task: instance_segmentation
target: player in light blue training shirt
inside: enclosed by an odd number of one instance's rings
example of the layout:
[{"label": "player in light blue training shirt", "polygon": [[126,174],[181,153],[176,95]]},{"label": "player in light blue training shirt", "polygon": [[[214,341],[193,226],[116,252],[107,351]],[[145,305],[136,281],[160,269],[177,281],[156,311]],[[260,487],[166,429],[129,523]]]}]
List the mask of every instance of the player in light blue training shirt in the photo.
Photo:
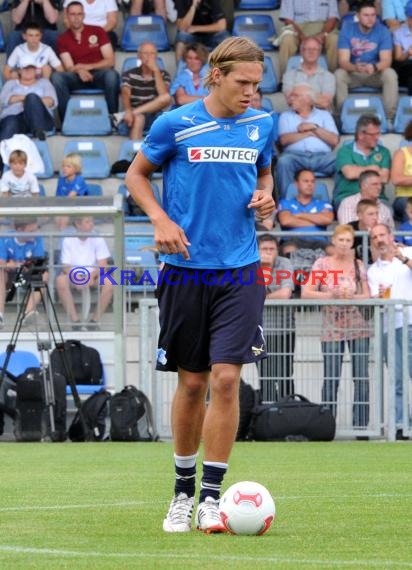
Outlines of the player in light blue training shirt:
[{"label": "player in light blue training shirt", "polygon": [[[197,528],[206,533],[226,531],[219,515],[220,491],[238,426],[240,370],[243,364],[256,361],[266,356],[262,327],[262,314],[266,288],[253,277],[260,268],[255,231],[255,216],[264,219],[274,212],[271,169],[273,120],[270,115],[250,108],[251,100],[262,78],[264,53],[248,38],[233,37],[225,40],[210,54],[208,74],[205,81],[210,93],[203,99],[164,114],[156,120],[127,173],[126,182],[130,193],[150,218],[154,226],[155,238],[164,265],[158,287],[161,329],[158,344],[156,369],[178,371],[178,385],[172,405],[172,426],[175,456],[175,476],[174,495],[162,529],[167,532],[190,532],[194,503],[197,455],[202,436],[204,446],[204,461],[196,519]],[[150,186],[149,176],[160,164],[163,168],[163,209],[156,201]],[[208,392],[211,396],[206,410],[205,402]]]}]

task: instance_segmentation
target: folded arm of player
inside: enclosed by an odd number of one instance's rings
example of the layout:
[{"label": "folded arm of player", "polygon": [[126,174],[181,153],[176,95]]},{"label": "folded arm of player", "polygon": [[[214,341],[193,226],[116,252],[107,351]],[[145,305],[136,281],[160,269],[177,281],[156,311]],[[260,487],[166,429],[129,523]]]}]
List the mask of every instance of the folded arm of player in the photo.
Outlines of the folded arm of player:
[{"label": "folded arm of player", "polygon": [[186,260],[190,258],[188,247],[190,243],[182,228],[172,221],[156,200],[150,184],[150,176],[158,166],[150,162],[142,153],[138,153],[127,172],[125,180],[128,190],[136,202],[144,211],[151,221],[154,227],[155,242],[162,253],[171,254],[182,253]]}]

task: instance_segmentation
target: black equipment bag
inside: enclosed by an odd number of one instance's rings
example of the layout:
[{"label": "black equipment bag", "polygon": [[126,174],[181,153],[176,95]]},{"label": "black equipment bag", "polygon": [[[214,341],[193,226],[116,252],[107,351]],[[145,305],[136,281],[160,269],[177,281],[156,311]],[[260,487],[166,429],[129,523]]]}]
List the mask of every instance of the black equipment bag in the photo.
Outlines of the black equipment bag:
[{"label": "black equipment bag", "polygon": [[113,441],[156,441],[158,438],[156,434],[151,403],[145,394],[132,385],[128,385],[120,392],[113,395],[110,404],[110,417],[111,423],[110,436]]},{"label": "black equipment bag", "polygon": [[303,396],[295,393],[278,402],[266,404],[259,404],[254,408],[250,431],[251,439],[259,441],[268,441],[300,439],[314,441],[330,441],[334,439],[336,427],[335,419],[329,408],[325,405],[313,403]]},{"label": "black equipment bag", "polygon": [[63,358],[64,353],[66,357],[67,364],[73,375],[74,380],[76,384],[93,385],[98,385],[103,383],[103,368],[101,358],[99,352],[95,348],[87,346],[77,340],[71,339],[64,342],[64,350],[57,348],[53,350],[50,356],[53,371],[59,372],[64,375],[66,374]]},{"label": "black equipment bag", "polygon": [[75,442],[80,442],[93,440],[100,441],[104,438],[106,426],[106,418],[108,414],[108,405],[111,395],[107,390],[102,389],[90,396],[82,403],[81,408],[88,432],[85,435],[79,412],[77,412],[69,428],[68,434],[70,439]]},{"label": "black equipment bag", "polygon": [[[17,441],[40,441],[49,434],[53,441],[66,441],[66,414],[67,410],[66,387],[66,378],[58,372],[54,373],[52,378],[53,384],[54,400],[52,408],[55,427],[55,431],[51,433],[50,416],[50,411],[46,406],[46,400],[44,390],[44,379],[42,369],[37,367],[28,367],[25,372],[16,378],[16,397],[15,410],[14,433]],[[49,371],[47,368],[46,373],[48,382],[49,376]]]},{"label": "black equipment bag", "polygon": [[256,392],[251,385],[247,383],[241,378],[239,389],[239,423],[236,437],[236,441],[248,439],[249,430],[252,417],[252,412],[254,408],[256,399]]},{"label": "black equipment bag", "polygon": [[16,441],[34,442],[39,441],[46,435],[47,429],[43,388],[43,382],[41,369],[37,368],[28,368],[24,373],[17,377],[16,382],[16,406],[14,426],[14,432]]}]

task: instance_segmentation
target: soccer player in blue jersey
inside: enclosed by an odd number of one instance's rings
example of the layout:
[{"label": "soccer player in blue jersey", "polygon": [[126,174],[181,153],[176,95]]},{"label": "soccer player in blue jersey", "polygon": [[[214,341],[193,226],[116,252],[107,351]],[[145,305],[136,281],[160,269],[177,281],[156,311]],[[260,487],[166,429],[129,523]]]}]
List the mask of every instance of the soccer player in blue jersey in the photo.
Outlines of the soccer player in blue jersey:
[{"label": "soccer player in blue jersey", "polygon": [[[250,39],[233,36],[223,41],[209,56],[209,72],[204,81],[210,92],[206,97],[163,114],[156,120],[127,173],[126,182],[130,193],[150,218],[154,226],[155,238],[164,265],[158,284],[161,329],[158,346],[157,369],[178,372],[178,383],[172,406],[172,428],[174,440],[175,476],[174,496],[163,524],[165,532],[190,532],[195,491],[196,461],[201,438],[204,443],[204,461],[196,519],[197,528],[206,533],[223,531],[218,509],[221,486],[237,430],[239,414],[239,383],[242,364],[256,361],[266,356],[261,326],[265,289],[254,276],[260,264],[255,232],[255,215],[263,220],[273,213],[275,206],[272,196],[273,184],[271,169],[273,121],[268,113],[250,108],[251,100],[262,78],[264,54]],[[150,174],[163,164],[163,208],[157,203],[149,183]],[[206,409],[206,396],[209,389],[209,402]]]}]

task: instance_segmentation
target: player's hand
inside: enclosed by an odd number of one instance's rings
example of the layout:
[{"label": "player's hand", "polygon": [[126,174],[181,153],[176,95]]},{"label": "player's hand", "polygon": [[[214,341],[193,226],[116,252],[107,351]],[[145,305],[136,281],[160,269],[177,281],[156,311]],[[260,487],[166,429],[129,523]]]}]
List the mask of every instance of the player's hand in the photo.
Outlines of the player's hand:
[{"label": "player's hand", "polygon": [[273,214],[275,210],[275,203],[271,195],[265,191],[261,190],[255,190],[251,200],[247,207],[250,209],[255,209],[257,218],[262,220],[267,218]]},{"label": "player's hand", "polygon": [[160,252],[166,254],[176,254],[181,253],[186,260],[190,259],[190,255],[187,248],[191,245],[183,229],[169,218],[165,217],[160,221],[154,222],[155,234],[155,241]]}]

